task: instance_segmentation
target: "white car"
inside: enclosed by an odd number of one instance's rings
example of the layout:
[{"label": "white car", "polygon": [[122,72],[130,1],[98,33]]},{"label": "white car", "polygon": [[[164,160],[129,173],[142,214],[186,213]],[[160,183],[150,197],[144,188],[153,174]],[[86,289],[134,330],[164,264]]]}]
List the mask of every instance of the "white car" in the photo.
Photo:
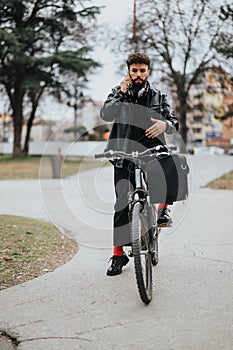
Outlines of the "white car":
[{"label": "white car", "polygon": [[222,155],[224,154],[224,150],[222,148],[215,146],[205,147],[207,146],[199,146],[194,148],[194,155]]},{"label": "white car", "polygon": [[223,155],[225,153],[224,149],[221,148],[216,146],[211,146],[210,149],[211,147],[211,152],[213,152],[213,154],[219,155]]}]

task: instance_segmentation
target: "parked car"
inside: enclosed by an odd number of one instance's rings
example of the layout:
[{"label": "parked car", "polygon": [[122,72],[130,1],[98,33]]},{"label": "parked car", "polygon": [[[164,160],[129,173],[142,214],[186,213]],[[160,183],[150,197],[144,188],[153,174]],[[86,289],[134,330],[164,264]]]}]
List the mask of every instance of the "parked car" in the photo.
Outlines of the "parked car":
[{"label": "parked car", "polygon": [[211,146],[210,149],[211,147],[211,152],[213,152],[213,154],[219,155],[223,155],[225,153],[224,149],[221,148],[216,146]]},{"label": "parked car", "polygon": [[228,155],[232,155],[233,157],[233,148],[230,148],[227,153]]},{"label": "parked car", "polygon": [[194,147],[194,155],[222,155],[224,154],[224,150],[222,148],[215,146],[205,147],[207,146],[201,146],[197,147]]}]

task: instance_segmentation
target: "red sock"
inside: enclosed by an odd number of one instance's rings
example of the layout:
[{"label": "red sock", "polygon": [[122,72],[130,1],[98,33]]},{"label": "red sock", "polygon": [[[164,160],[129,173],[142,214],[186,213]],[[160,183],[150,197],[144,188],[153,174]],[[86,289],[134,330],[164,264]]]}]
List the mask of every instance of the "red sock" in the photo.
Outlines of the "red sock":
[{"label": "red sock", "polygon": [[123,254],[123,246],[115,246],[113,250],[113,255],[118,256],[122,256]]},{"label": "red sock", "polygon": [[160,203],[158,207],[158,210],[165,208],[166,210],[168,208],[168,204]]}]

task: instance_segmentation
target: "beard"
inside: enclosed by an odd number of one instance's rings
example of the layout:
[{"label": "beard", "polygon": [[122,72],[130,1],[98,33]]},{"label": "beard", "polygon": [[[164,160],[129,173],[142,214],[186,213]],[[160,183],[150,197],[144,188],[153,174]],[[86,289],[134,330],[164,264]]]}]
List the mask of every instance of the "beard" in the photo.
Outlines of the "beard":
[{"label": "beard", "polygon": [[[136,82],[137,81],[133,80],[132,85],[133,89],[138,92],[139,91],[145,86],[146,80],[143,80],[139,79],[141,80]],[[136,80],[138,80],[137,78]]]}]

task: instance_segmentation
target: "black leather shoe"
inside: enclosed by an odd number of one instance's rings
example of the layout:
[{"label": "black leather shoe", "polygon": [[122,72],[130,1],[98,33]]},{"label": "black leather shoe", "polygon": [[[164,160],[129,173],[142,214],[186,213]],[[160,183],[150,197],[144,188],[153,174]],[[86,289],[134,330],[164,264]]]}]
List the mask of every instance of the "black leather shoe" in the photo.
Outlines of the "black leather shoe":
[{"label": "black leather shoe", "polygon": [[168,213],[169,212],[171,211],[167,208],[161,208],[163,209],[159,209],[158,214],[157,224],[161,227],[168,227],[172,226],[173,222],[172,219]]},{"label": "black leather shoe", "polygon": [[112,260],[111,266],[107,269],[107,275],[110,276],[114,276],[120,274],[122,271],[122,267],[126,265],[128,263],[129,259],[126,254],[125,251],[122,256],[112,256],[110,260]]}]

